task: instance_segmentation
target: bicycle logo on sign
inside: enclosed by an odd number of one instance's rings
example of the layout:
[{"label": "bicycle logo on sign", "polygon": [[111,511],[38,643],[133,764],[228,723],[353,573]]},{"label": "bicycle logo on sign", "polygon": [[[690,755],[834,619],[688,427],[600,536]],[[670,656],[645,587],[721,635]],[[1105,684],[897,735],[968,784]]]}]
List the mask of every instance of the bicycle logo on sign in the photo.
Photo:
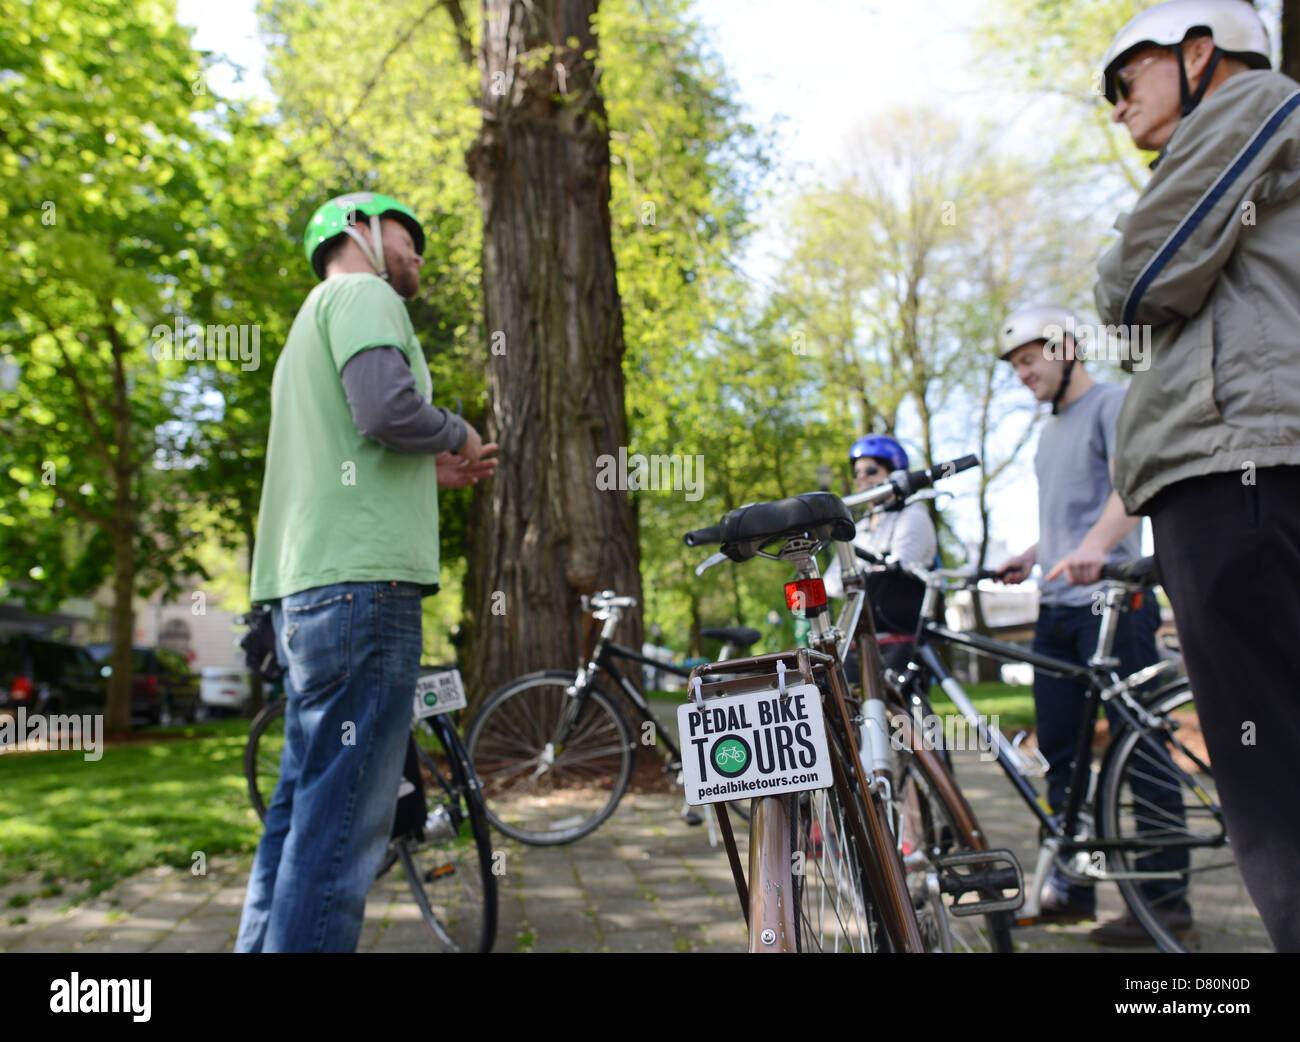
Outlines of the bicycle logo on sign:
[{"label": "bicycle logo on sign", "polygon": [[728,735],[719,740],[712,750],[712,758],[717,769],[726,776],[734,776],[744,771],[749,761],[750,753],[747,743],[737,735]]}]

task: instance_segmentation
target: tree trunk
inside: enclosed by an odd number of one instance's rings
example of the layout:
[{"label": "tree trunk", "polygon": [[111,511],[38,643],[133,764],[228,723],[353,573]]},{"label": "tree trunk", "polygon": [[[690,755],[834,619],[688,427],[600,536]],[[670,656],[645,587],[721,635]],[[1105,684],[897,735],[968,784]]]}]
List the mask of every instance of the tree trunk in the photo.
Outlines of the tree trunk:
[{"label": "tree trunk", "polygon": [[[595,62],[582,56],[597,47],[590,21],[598,0],[483,0],[481,74],[483,123],[466,159],[483,212],[483,269],[488,356],[488,437],[500,443],[500,464],[493,480],[473,502],[468,551],[472,579],[466,586],[465,616],[472,651],[463,666],[471,692],[477,698],[520,673],[545,667],[576,667],[581,641],[580,595],[608,588],[640,600],[639,553],[633,515],[626,491],[597,488],[602,455],[617,465],[628,440],[622,363],[624,343],[609,216],[609,136]],[[640,609],[629,614],[619,639],[639,649],[642,630]]]},{"label": "tree trunk", "polygon": [[113,398],[114,442],[113,476],[115,484],[112,529],[111,534],[114,557],[114,594],[111,662],[111,671],[106,708],[105,731],[110,738],[128,735],[131,729],[130,702],[133,683],[132,649],[134,641],[135,505],[132,494],[134,471],[132,454],[129,397],[124,364],[126,347],[109,318],[105,328],[112,352],[114,394]]},{"label": "tree trunk", "polygon": [[1300,0],[1283,0],[1281,14],[1281,71],[1293,79],[1300,81]]}]

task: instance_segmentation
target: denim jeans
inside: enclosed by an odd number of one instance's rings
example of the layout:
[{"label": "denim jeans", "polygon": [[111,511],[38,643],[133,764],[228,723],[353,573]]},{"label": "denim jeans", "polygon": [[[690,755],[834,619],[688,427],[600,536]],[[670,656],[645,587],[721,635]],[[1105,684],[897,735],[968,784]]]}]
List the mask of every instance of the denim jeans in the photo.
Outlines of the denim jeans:
[{"label": "denim jeans", "polygon": [[[1087,688],[1076,680],[1035,672],[1034,695],[1039,749],[1047,760],[1048,803],[1056,814],[1064,813],[1078,739],[1084,723],[1084,706]],[[1036,653],[1083,665],[1095,652],[1102,617],[1089,606],[1041,606],[1032,648]],[[1112,654],[1120,659],[1119,674],[1123,677],[1159,660],[1155,639],[1160,614],[1153,591],[1147,590],[1142,593],[1142,608],[1120,615]],[[1167,812],[1181,819],[1178,786],[1152,777],[1135,793],[1156,805],[1167,804],[1172,793],[1175,805]],[[1144,891],[1168,910],[1182,904],[1180,880],[1153,880],[1143,884]],[[1135,869],[1149,871],[1171,871],[1187,867],[1186,853],[1166,852],[1137,859]],[[1096,907],[1093,887],[1068,884],[1069,903],[1086,908]],[[1104,705],[1113,738],[1122,721],[1109,704]],[[1054,873],[1054,885],[1067,886],[1065,880]]]},{"label": "denim jeans", "polygon": [[278,951],[355,951],[359,939],[367,894],[387,846],[393,824],[421,652],[421,595],[419,585],[393,582],[359,582],[319,587],[287,596],[271,608],[280,660],[285,667],[285,740],[278,781],[254,861],[235,950],[239,952]]}]

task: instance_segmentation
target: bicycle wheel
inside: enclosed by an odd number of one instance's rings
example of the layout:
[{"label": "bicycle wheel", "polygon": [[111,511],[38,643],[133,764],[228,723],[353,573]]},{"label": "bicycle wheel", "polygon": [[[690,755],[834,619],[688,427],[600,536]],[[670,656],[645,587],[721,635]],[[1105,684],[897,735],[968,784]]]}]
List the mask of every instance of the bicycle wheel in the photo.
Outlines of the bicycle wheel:
[{"label": "bicycle wheel", "polygon": [[[865,876],[865,858],[870,855],[858,847],[857,832],[862,829],[864,807],[851,787],[837,785],[830,788],[794,794],[790,825],[791,847],[790,855],[796,941],[796,951],[810,952],[869,953],[891,950],[883,923]],[[839,760],[847,774],[852,768],[841,752],[843,747],[832,727],[826,728],[830,758]]]},{"label": "bicycle wheel", "polygon": [[470,725],[466,743],[473,768],[481,783],[489,821],[505,835],[533,845],[557,845],[574,841],[592,832],[614,811],[628,786],[635,749],[625,717],[601,689],[589,686],[580,701],[566,692],[573,683],[573,674],[552,670],[522,677],[491,695]]},{"label": "bicycle wheel", "polygon": [[1128,907],[1156,944],[1165,951],[1271,951],[1271,946],[1239,872],[1225,828],[1190,689],[1183,681],[1146,697],[1142,704],[1161,721],[1153,731],[1124,728],[1113,738],[1102,768],[1096,810],[1100,837],[1134,843],[1135,849],[1106,851],[1106,866],[1110,871],[1160,873],[1164,878],[1117,880]]},{"label": "bicycle wheel", "polygon": [[281,698],[265,706],[252,721],[244,758],[244,768],[251,802],[260,820],[265,821],[266,810],[272,798],[280,769],[280,762],[284,741],[284,728],[285,700]]},{"label": "bicycle wheel", "polygon": [[417,740],[416,750],[424,785],[428,812],[421,837],[401,836],[393,844],[417,906],[441,949],[450,952],[489,952],[495,939],[497,915],[497,893],[486,813],[477,787],[465,773],[465,753],[449,723],[426,725],[425,734],[436,734],[442,749],[434,746],[431,752]]},{"label": "bicycle wheel", "polygon": [[951,913],[951,900],[939,888],[940,879],[933,858],[977,849],[959,825],[958,820],[974,820],[968,806],[956,811],[950,807],[940,787],[936,785],[924,763],[908,751],[897,753],[893,799],[894,823],[908,883],[927,951],[1010,953],[1015,950],[1011,937],[1012,916],[1007,912],[962,916]]}]

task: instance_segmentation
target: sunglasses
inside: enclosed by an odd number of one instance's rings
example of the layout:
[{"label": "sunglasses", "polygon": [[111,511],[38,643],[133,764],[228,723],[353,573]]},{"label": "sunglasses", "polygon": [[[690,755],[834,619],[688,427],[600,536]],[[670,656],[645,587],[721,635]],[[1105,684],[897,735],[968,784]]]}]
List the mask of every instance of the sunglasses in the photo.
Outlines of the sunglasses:
[{"label": "sunglasses", "polygon": [[1141,61],[1127,66],[1116,74],[1116,91],[1121,100],[1125,100],[1129,98],[1133,85],[1143,69],[1161,58],[1165,57],[1164,53],[1149,56]]}]

